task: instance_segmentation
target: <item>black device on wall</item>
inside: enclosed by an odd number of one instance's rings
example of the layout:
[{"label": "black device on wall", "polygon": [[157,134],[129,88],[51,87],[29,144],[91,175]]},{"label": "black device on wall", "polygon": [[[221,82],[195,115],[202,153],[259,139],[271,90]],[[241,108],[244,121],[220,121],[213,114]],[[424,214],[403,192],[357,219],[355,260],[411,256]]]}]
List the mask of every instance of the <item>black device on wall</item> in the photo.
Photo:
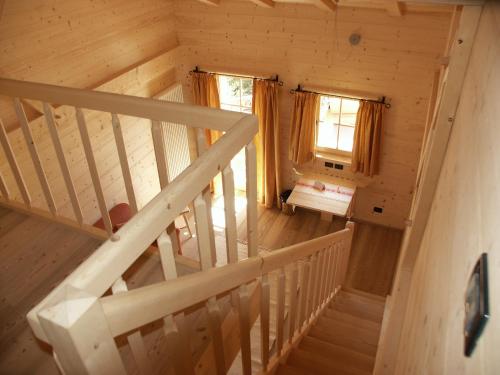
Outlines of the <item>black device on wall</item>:
[{"label": "black device on wall", "polygon": [[488,278],[487,263],[487,254],[483,253],[476,263],[468,282],[465,298],[464,340],[464,352],[465,356],[470,357],[474,351],[477,341],[481,335],[489,318]]}]

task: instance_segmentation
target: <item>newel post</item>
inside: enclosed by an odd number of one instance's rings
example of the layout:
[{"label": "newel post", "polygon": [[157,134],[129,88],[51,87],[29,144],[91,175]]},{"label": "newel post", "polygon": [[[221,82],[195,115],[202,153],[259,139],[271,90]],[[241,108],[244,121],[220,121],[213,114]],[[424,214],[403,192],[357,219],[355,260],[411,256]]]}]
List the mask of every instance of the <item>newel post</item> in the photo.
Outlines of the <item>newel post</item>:
[{"label": "newel post", "polygon": [[55,353],[62,370],[67,374],[126,374],[125,369],[99,300],[99,298],[81,290],[69,286],[62,290],[57,302],[51,306],[39,312],[38,316],[42,327]]}]

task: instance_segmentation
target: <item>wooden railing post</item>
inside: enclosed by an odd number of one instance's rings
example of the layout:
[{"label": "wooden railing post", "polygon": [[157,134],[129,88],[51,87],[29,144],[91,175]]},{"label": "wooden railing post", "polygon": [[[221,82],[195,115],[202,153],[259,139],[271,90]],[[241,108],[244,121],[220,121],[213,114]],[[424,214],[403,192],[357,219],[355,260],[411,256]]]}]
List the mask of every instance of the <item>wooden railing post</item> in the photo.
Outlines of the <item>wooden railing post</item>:
[{"label": "wooden railing post", "polygon": [[352,243],[355,227],[355,223],[349,220],[346,224],[346,229],[349,229],[350,231],[348,238],[343,242],[343,248],[344,246],[343,252],[342,271],[341,273],[340,284],[344,284],[347,273],[351,249],[352,247]]},{"label": "wooden railing post", "polygon": [[2,196],[3,196],[5,200],[10,200],[10,193],[2,173],[0,171],[0,191],[2,192]]},{"label": "wooden railing post", "polygon": [[92,146],[84,115],[80,108],[75,108],[75,112],[78,126],[84,150],[92,181],[98,204],[106,231],[113,241],[117,239],[113,234],[113,227],[106,204],[103,190]]},{"label": "wooden railing post", "polygon": [[23,199],[24,203],[27,208],[31,208],[31,198],[27,188],[21,171],[18,164],[11,145],[9,139],[9,138],[2,121],[0,119],[0,142],[2,145],[5,154],[11,169],[14,176],[19,190]]},{"label": "wooden railing post", "polygon": [[258,225],[257,202],[257,172],[256,149],[252,140],[245,148],[246,164],[246,180],[247,212],[247,232],[248,252],[248,256],[251,257],[258,255]]},{"label": "wooden railing post", "polygon": [[[153,373],[153,369],[149,360],[145,344],[142,336],[140,330],[138,330],[127,336],[127,340],[134,358],[136,362],[138,368],[141,374],[145,375]],[[128,288],[126,283],[121,276],[117,281],[113,284],[112,289],[113,294],[128,292]]]},{"label": "wooden railing post", "polygon": [[[175,315],[171,315],[164,317],[164,331],[169,352],[168,354],[173,363],[176,373],[188,375],[194,375],[194,370],[189,337],[186,327],[184,312]],[[174,252],[175,252],[171,237],[165,231],[158,237],[157,241],[165,280],[177,279],[177,274]]]},{"label": "wooden railing post", "polygon": [[51,189],[48,182],[47,177],[43,168],[37,148],[34,141],[24,109],[19,98],[14,98],[15,109],[29,152],[39,180],[41,185],[44,196],[48,207],[53,216],[57,216],[57,211]]},{"label": "wooden railing post", "polygon": [[260,314],[261,336],[261,354],[262,368],[266,372],[269,361],[269,355],[270,347],[269,343],[270,319],[270,292],[269,275],[264,273],[261,278],[261,289]]},{"label": "wooden railing post", "polygon": [[250,332],[251,327],[250,318],[250,297],[247,285],[241,285],[239,289],[239,311],[240,333],[241,352],[242,358],[243,375],[252,375],[251,347],[251,343]]},{"label": "wooden railing post", "polygon": [[132,178],[126,150],[125,142],[121,125],[117,114],[112,114],[112,125],[119,158],[126,191],[129,203],[133,214],[136,214],[138,211],[138,207],[133,185],[133,180]]},{"label": "wooden railing post", "polygon": [[280,355],[283,346],[284,338],[283,339],[284,334],[285,304],[285,284],[286,280],[284,267],[278,271],[277,280],[277,297],[276,320],[276,346],[278,355]]},{"label": "wooden railing post", "polygon": [[51,106],[46,103],[43,103],[44,114],[49,131],[59,163],[70,199],[77,222],[81,225],[83,224],[83,217],[80,205],[75,187],[72,179],[71,174],[65,155],[64,151],[57,129]]},{"label": "wooden railing post", "polygon": [[68,286],[62,291],[60,301],[52,306],[40,311],[38,315],[42,326],[56,354],[60,364],[66,374],[125,374],[126,372],[98,298],[84,291]]},{"label": "wooden railing post", "polygon": [[235,209],[235,195],[234,176],[230,163],[222,170],[222,181],[224,200],[225,222],[225,228],[227,252],[227,263],[234,263],[238,261],[237,238],[237,227]]}]

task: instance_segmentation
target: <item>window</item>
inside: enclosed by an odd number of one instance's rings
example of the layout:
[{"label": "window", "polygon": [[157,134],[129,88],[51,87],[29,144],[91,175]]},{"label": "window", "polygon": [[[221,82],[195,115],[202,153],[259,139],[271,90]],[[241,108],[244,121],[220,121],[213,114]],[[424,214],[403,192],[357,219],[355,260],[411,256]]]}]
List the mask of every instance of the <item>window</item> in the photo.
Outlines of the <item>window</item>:
[{"label": "window", "polygon": [[359,107],[359,100],[342,98],[330,96],[321,96],[319,120],[316,135],[316,150],[331,152],[346,155],[352,154],[354,132],[356,121],[357,112]]},{"label": "window", "polygon": [[243,78],[231,76],[219,75],[219,92],[221,109],[239,112],[252,113],[252,102],[253,80],[250,78]]},{"label": "window", "polygon": [[[220,103],[221,109],[239,112],[252,113],[253,81],[251,78],[245,78],[223,75],[218,75],[219,91]],[[244,148],[232,159],[231,164],[234,175],[235,189],[242,191],[246,191],[246,176],[245,155]],[[222,191],[216,185],[216,195]]]}]

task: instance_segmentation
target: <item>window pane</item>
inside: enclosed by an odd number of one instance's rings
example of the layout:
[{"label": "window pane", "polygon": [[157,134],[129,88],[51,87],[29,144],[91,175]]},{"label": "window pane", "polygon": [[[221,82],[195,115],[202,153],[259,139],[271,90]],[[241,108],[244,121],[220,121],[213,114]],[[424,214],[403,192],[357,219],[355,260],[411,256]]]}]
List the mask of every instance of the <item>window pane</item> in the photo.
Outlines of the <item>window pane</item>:
[{"label": "window pane", "polygon": [[240,106],[240,93],[241,83],[239,78],[224,76],[219,76],[219,88],[220,102],[226,104],[236,105]]},{"label": "window pane", "polygon": [[322,96],[320,104],[320,121],[332,122],[339,123],[340,107],[340,99],[332,97]]},{"label": "window pane", "polygon": [[340,122],[343,125],[355,126],[356,121],[356,117],[359,106],[359,100],[342,99],[342,110]]},{"label": "window pane", "polygon": [[240,80],[241,86],[241,105],[244,107],[250,107],[251,109],[252,103],[253,81],[252,79],[243,78]]},{"label": "window pane", "polygon": [[226,110],[238,112],[241,112],[241,107],[237,105],[230,105],[221,103],[221,109]]},{"label": "window pane", "polygon": [[353,145],[354,129],[356,128],[349,126],[340,126],[339,133],[339,143],[338,148],[339,150],[351,152],[352,150]]},{"label": "window pane", "polygon": [[338,126],[331,123],[320,122],[318,126],[317,147],[323,147],[335,149],[337,148],[337,138]]}]

